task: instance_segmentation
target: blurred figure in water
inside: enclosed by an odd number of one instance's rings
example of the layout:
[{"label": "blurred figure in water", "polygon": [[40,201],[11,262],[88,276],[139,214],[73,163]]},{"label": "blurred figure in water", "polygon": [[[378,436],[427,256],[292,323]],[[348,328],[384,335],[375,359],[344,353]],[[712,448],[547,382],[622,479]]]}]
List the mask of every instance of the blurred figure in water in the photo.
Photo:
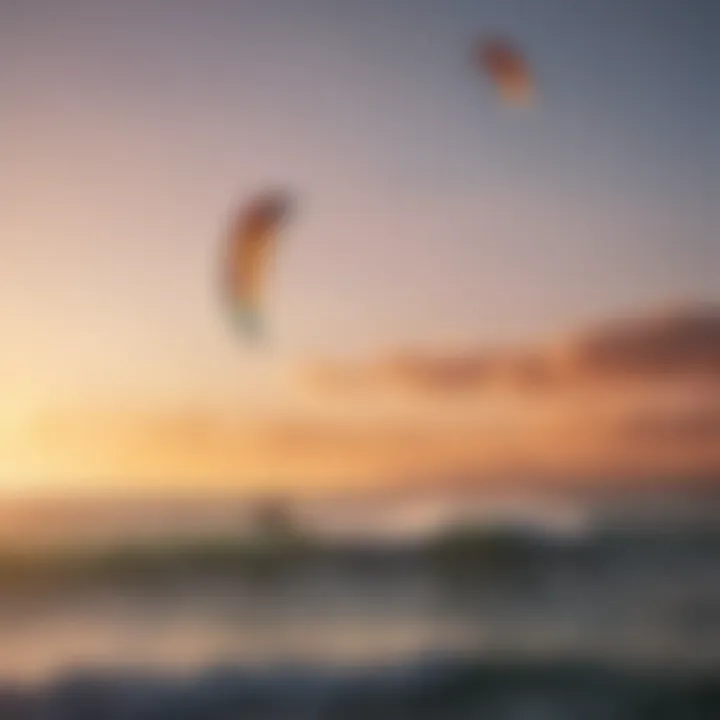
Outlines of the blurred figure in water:
[{"label": "blurred figure in water", "polygon": [[306,545],[304,535],[296,518],[290,502],[280,497],[270,497],[259,500],[251,511],[250,522],[250,532],[253,576],[262,582],[281,578],[299,559],[299,554]]},{"label": "blurred figure in water", "polygon": [[255,507],[251,519],[251,530],[255,541],[274,548],[283,548],[300,538],[300,529],[289,502],[281,498],[266,498],[259,501]]}]

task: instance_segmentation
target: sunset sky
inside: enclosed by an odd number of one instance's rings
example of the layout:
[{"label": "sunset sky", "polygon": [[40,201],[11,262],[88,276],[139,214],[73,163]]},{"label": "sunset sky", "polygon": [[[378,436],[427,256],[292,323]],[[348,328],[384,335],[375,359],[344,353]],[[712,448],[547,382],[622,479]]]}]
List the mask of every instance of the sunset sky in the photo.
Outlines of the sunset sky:
[{"label": "sunset sky", "polygon": [[[0,474],[5,492],[71,490],[291,486],[358,482],[420,472],[534,470],[679,473],[720,468],[720,310],[720,159],[719,6],[716,0],[361,0],[352,3],[329,0],[0,0],[0,328]],[[225,226],[237,203],[270,183],[292,188],[299,211],[278,256],[267,346],[251,348],[229,330],[216,287]],[[523,47],[538,79],[538,102],[527,111],[502,106],[472,64],[472,44],[483,33],[508,35]],[[598,370],[574,333],[637,314],[634,336],[653,326],[650,354],[667,346],[675,361],[654,366],[645,352],[631,369]],[[508,349],[539,356],[555,381],[539,395],[521,382],[479,382],[472,368],[489,353],[501,352],[492,368],[514,367]],[[688,432],[663,425],[666,440],[648,445],[614,432],[633,411],[693,419]],[[439,355],[449,363],[469,362],[454,394],[418,366]]]}]

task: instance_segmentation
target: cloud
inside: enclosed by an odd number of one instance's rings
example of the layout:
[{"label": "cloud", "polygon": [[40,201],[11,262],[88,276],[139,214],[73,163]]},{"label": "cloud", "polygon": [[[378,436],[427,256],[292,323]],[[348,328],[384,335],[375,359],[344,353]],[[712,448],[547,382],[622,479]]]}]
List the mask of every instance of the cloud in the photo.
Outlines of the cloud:
[{"label": "cloud", "polygon": [[552,387],[562,380],[561,374],[550,358],[541,353],[533,351],[510,351],[492,352],[479,350],[452,354],[424,352],[409,352],[358,364],[334,365],[320,364],[306,372],[305,377],[311,388],[330,395],[355,394],[388,390],[437,396],[463,396],[484,393],[492,389],[505,388],[538,389]]},{"label": "cloud", "polygon": [[705,377],[720,381],[720,305],[703,305],[679,310],[675,312],[613,321],[579,335],[568,349],[574,367],[583,372],[602,377]]},{"label": "cloud", "polygon": [[[447,468],[465,464],[475,470],[515,467],[530,473],[554,472],[583,474],[589,471],[616,477],[623,475],[720,472],[720,306],[698,305],[680,310],[615,319],[545,344],[511,349],[473,349],[454,353],[408,352],[357,363],[317,364],[307,377],[312,393],[334,400],[349,413],[360,401],[367,406],[377,401],[379,423],[387,416],[388,399],[411,408],[418,423],[429,418],[436,420],[435,436],[417,444],[416,457],[441,457]],[[464,438],[451,451],[438,449],[443,431]],[[452,418],[445,427],[440,420]]]},{"label": "cloud", "polygon": [[[329,421],[295,414],[264,419],[215,417],[194,410],[152,411],[136,416],[95,416],[89,421],[74,414],[56,420],[58,431],[36,438],[33,457],[41,458],[48,476],[74,479],[90,477],[108,479],[130,492],[162,488],[209,491],[230,489],[248,491],[290,489],[296,492],[311,492],[390,482],[401,477],[435,477],[439,483],[458,473],[473,474],[491,486],[509,475],[540,479],[547,474],[578,479],[603,476],[606,484],[622,478],[651,474],[720,472],[720,414],[700,408],[646,409],[645,414],[578,414],[572,410],[520,412],[496,423],[480,423],[474,418],[445,424],[381,419]],[[83,488],[95,492],[95,484]]]},{"label": "cloud", "polygon": [[471,350],[454,353],[411,352],[355,364],[317,364],[307,373],[306,378],[313,389],[330,394],[405,391],[434,396],[473,396],[499,389],[528,391],[565,389],[596,383],[651,381],[693,381],[702,380],[720,383],[720,306],[700,305],[671,313],[616,319],[577,333],[560,341],[541,346],[507,350]]},{"label": "cloud", "polygon": [[618,425],[618,432],[624,435],[629,441],[652,444],[663,443],[681,444],[691,447],[711,443],[720,448],[720,402],[709,406],[690,409],[684,412],[668,413],[638,412],[632,414]]},{"label": "cloud", "polygon": [[[720,314],[711,308],[611,322],[556,343],[509,351],[407,352],[365,363],[322,364],[310,369],[311,386],[324,400],[313,405],[288,406],[261,414],[202,406],[199,400],[174,407],[150,403],[135,412],[109,407],[97,412],[74,407],[46,414],[31,428],[17,463],[10,465],[8,450],[0,458],[6,471],[58,478],[110,478],[125,489],[219,489],[316,491],[411,477],[447,478],[460,473],[485,478],[491,485],[510,475],[541,480],[545,477],[603,478],[604,484],[635,476],[720,474],[720,375],[718,333]],[[395,398],[394,412],[388,411],[387,397]],[[325,403],[328,395],[344,402]],[[348,402],[350,396],[366,402]]]}]

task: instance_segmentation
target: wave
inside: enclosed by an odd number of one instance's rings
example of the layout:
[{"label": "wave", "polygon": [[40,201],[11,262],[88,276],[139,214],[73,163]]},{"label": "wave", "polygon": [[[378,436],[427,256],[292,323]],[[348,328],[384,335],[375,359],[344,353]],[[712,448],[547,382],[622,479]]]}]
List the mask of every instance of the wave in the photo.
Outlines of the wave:
[{"label": "wave", "polygon": [[605,666],[577,660],[551,663],[487,662],[454,658],[439,658],[407,664],[346,669],[302,666],[284,667],[216,667],[191,676],[164,676],[140,672],[75,672],[38,687],[0,686],[0,718],[6,720],[450,720],[716,720],[720,717],[720,674]]}]

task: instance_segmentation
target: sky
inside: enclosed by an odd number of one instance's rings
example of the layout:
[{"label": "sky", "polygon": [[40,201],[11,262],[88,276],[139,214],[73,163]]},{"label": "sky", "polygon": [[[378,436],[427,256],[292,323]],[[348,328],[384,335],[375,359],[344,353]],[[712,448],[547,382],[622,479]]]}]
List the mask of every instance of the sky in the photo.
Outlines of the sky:
[{"label": "sky", "polygon": [[[424,415],[413,401],[382,396],[369,408],[309,392],[304,369],[329,362],[354,365],[407,351],[467,353],[468,347],[545,346],[597,321],[684,303],[718,301],[720,156],[716,135],[720,120],[720,85],[716,81],[720,10],[714,0],[370,0],[343,4],[325,0],[126,0],[0,0],[0,326],[4,335],[0,369],[0,476],[6,491],[126,484],[205,487],[205,478],[248,486],[270,476],[298,486],[310,475],[376,477],[418,470],[408,459],[430,431],[435,447],[421,467],[440,473],[458,465],[479,465],[476,421],[441,432],[433,423],[456,421],[459,411],[443,399],[426,402]],[[269,344],[250,349],[231,331],[219,305],[217,282],[225,227],[237,205],[268,184],[291,188],[298,200],[298,214],[285,235],[274,275]],[[538,102],[526,112],[504,106],[470,61],[477,38],[500,33],[522,46],[537,76]],[[546,454],[569,439],[537,440]],[[481,457],[498,453],[496,440],[488,440]]]}]

